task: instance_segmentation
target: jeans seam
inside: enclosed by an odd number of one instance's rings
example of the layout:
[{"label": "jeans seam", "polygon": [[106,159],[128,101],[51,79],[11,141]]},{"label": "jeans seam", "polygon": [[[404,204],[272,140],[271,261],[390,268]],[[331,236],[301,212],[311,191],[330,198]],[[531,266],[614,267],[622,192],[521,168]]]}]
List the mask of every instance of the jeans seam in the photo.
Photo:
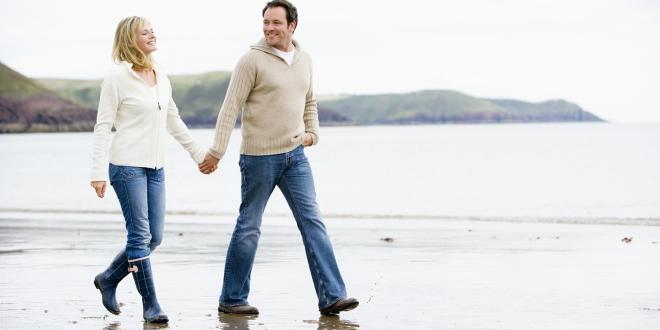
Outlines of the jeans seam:
[{"label": "jeans seam", "polygon": [[[135,232],[135,230],[133,222],[134,220],[132,214],[132,209],[131,200],[129,196],[128,195],[128,190],[126,180],[123,178],[120,179],[121,186],[124,191],[124,197],[125,195],[128,206],[127,204],[127,213],[126,220],[129,224],[131,232]],[[127,238],[127,242],[128,244],[128,240]]]},{"label": "jeans seam", "polygon": [[[225,280],[233,276],[232,262],[234,253],[229,253],[235,249],[236,244],[233,232],[227,249],[227,251],[223,276],[223,286],[220,297],[219,302],[222,305],[230,307],[237,305],[232,305],[228,304],[222,300],[224,294],[224,290],[226,285]],[[247,182],[245,171],[246,171],[244,163],[245,163],[244,157],[242,154],[239,159],[239,166],[241,174],[241,203],[243,203],[247,194]],[[239,214],[236,220],[234,231],[235,233],[236,227],[241,219],[241,209],[239,209]]]},{"label": "jeans seam", "polygon": [[[312,256],[312,260],[314,264],[314,270],[316,273],[319,280],[319,290],[322,295],[324,300],[327,299],[324,288],[325,286],[324,281],[322,277],[315,259],[317,255],[311,246],[313,244],[306,244],[306,248],[309,249]],[[284,181],[287,191],[291,197],[294,215],[298,217],[302,221],[304,220],[300,213],[298,209],[298,202],[293,196],[288,184],[286,177],[282,177],[283,182]],[[302,233],[304,241],[311,242],[304,227],[301,222],[300,229]]]},{"label": "jeans seam", "polygon": [[[158,245],[162,242],[163,238],[165,215],[165,210],[160,211],[158,208],[155,208],[155,214],[162,213],[159,226],[161,230],[155,236],[151,232],[152,228],[151,223],[152,218],[149,213],[152,209],[148,207],[149,203],[150,197],[148,193],[147,195],[147,221],[149,225],[149,231],[151,238],[149,245],[149,253],[153,252]],[[163,195],[163,201],[162,199],[163,208],[165,208],[165,194],[164,179],[159,181],[159,176],[164,176],[164,168],[161,168],[157,170],[148,169],[146,174],[147,182],[147,194],[149,191],[151,185],[156,185],[158,186],[157,190],[161,191]],[[151,246],[155,238],[159,240],[159,244],[152,248]],[[159,194],[156,199],[160,198]]]},{"label": "jeans seam", "polygon": [[[233,255],[228,252],[232,249],[233,237],[230,241],[228,248],[227,257],[225,260],[225,268],[223,276],[223,287],[224,285],[224,279],[226,279],[231,276],[232,272],[231,266],[229,266],[233,263],[231,262],[232,258],[229,257]],[[221,292],[221,298],[223,297],[222,296],[223,292]],[[222,299],[219,300],[222,304]]]}]

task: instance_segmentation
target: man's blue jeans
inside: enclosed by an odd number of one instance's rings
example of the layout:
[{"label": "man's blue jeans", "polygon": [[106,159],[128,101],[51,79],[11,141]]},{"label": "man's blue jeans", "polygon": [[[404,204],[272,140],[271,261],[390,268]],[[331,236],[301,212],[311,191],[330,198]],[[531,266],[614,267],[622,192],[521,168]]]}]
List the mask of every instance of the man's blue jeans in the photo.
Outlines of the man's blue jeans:
[{"label": "man's blue jeans", "polygon": [[346,289],[337,264],[329,237],[324,226],[316,200],[316,196],[311,168],[302,146],[283,154],[260,156],[241,155],[239,162],[242,180],[241,188],[242,202],[240,206],[239,214],[229,246],[225,263],[224,277],[220,303],[226,306],[246,305],[250,287],[250,276],[258,244],[263,213],[268,200],[275,187],[279,187],[286,199],[293,214],[302,237],[312,278],[319,302],[319,308],[324,308],[346,297]]},{"label": "man's blue jeans", "polygon": [[156,248],[162,241],[163,235],[165,208],[165,176],[164,169],[155,169],[126,166],[117,166],[110,163],[109,170],[110,182],[118,197],[125,220],[127,233],[126,254],[129,260],[139,259],[149,257],[152,250]]}]

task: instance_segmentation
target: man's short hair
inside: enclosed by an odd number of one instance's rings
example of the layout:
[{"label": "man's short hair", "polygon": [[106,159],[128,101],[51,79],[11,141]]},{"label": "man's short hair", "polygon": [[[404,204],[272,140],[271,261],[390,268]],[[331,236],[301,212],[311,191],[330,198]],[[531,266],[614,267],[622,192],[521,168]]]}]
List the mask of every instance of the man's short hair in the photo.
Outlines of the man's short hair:
[{"label": "man's short hair", "polygon": [[262,16],[264,16],[267,9],[271,8],[280,7],[284,8],[286,12],[287,25],[295,21],[297,27],[298,17],[297,10],[295,6],[289,2],[285,0],[275,0],[268,2],[265,6],[262,11]]}]

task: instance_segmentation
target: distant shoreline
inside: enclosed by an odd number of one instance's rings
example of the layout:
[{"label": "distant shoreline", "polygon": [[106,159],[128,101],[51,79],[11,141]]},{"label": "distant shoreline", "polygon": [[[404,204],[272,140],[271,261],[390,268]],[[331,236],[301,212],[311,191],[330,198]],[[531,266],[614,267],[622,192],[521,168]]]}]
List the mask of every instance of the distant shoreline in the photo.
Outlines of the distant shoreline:
[{"label": "distant shoreline", "polygon": [[[604,120],[574,103],[563,99],[551,99],[539,102],[529,102],[516,99],[498,99],[477,97],[450,89],[417,90],[406,93],[396,93],[330,96],[318,96],[318,119],[323,126],[449,124],[520,123],[599,122]],[[66,132],[91,131],[94,127],[101,90],[101,80],[30,79],[0,62],[0,133],[45,132]],[[209,72],[200,74],[170,76],[173,98],[176,102],[181,116],[189,127],[206,128],[214,127],[230,80],[231,72]]]},{"label": "distant shoreline", "polygon": [[[380,126],[410,126],[433,125],[439,126],[448,125],[486,125],[509,124],[564,124],[591,123],[600,124],[613,122],[604,120],[602,121],[496,121],[476,121],[454,122],[421,122],[393,123],[384,122],[364,123],[355,123],[329,122],[321,123],[321,127],[357,127]],[[40,124],[30,125],[18,125],[14,123],[8,124],[0,123],[0,134],[46,133],[93,132],[94,123],[82,123],[74,124],[52,125],[52,126]],[[208,125],[204,124],[198,125],[194,124],[190,124],[184,119],[188,127],[192,129],[214,129],[215,125]],[[240,126],[235,127],[240,129]]]},{"label": "distant shoreline", "polygon": [[[589,217],[535,216],[482,216],[426,214],[380,214],[366,213],[362,214],[352,213],[330,213],[323,213],[323,218],[342,219],[400,220],[459,221],[473,222],[514,223],[535,223],[560,224],[606,225],[660,226],[660,217]],[[37,209],[15,208],[0,208],[0,219],[7,218],[2,213],[15,213],[24,215],[31,214],[55,214],[86,215],[90,214],[121,215],[121,210],[107,210],[99,209],[95,210],[83,209]],[[165,213],[169,216],[203,217],[234,217],[238,214],[234,212],[210,211],[173,210],[169,210]],[[267,212],[263,216],[275,218],[287,218],[292,216],[287,213]]]}]

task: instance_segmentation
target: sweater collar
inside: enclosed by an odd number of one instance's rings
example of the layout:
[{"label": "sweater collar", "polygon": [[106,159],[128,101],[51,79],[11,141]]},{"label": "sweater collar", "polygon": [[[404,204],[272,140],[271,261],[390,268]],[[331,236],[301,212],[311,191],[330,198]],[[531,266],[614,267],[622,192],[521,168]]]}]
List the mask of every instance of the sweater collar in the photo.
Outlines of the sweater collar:
[{"label": "sweater collar", "polygon": [[[132,68],[133,64],[129,62],[125,61],[122,61],[118,64],[123,67],[134,77],[138,79],[142,80]],[[153,69],[156,75],[157,82],[159,82],[162,75],[161,71],[157,64],[153,63]]]},{"label": "sweater collar", "polygon": [[[257,43],[251,46],[251,50],[252,49],[258,50],[275,56],[283,61],[275,51],[274,48],[267,44],[265,38],[261,38]],[[292,42],[295,49],[292,65],[296,63],[299,57],[300,51],[301,49],[299,43],[293,38]]]}]

